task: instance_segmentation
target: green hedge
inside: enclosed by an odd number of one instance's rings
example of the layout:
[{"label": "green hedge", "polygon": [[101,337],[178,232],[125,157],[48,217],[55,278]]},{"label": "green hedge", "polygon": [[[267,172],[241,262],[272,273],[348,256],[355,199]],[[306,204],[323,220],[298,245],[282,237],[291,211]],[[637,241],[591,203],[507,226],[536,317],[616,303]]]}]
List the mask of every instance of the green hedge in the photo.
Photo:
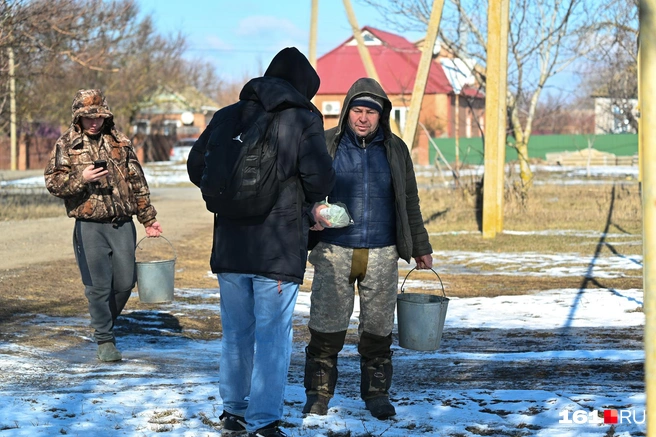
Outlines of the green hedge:
[{"label": "green hedge", "polygon": [[[638,153],[638,136],[634,134],[609,134],[605,135],[532,135],[529,142],[529,158],[546,159],[546,153],[581,150],[588,148],[588,140],[593,141],[592,147],[597,150],[612,153],[618,156],[632,156]],[[482,138],[459,138],[459,159],[461,163],[480,165],[484,163]],[[455,138],[434,138],[435,143],[450,164],[455,162]],[[514,148],[507,146],[506,151],[506,162],[514,161],[518,158]],[[430,163],[434,162],[437,153],[433,146],[429,145]],[[509,137],[507,141],[511,144],[515,142],[514,138]]]}]

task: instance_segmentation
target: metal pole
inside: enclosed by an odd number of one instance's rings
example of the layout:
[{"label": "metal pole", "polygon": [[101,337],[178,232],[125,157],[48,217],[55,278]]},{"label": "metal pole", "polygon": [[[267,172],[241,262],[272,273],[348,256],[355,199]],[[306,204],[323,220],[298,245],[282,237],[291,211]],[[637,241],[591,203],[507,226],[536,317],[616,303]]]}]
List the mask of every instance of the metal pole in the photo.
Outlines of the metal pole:
[{"label": "metal pole", "polygon": [[317,58],[316,54],[317,52],[316,48],[317,44],[317,33],[318,11],[318,0],[312,0],[311,5],[310,39],[309,40],[309,60],[312,66],[316,69],[316,64]]},{"label": "metal pole", "polygon": [[[502,213],[503,185],[503,168],[504,162],[500,160],[503,155],[505,161],[505,151],[499,152],[500,148],[505,147],[506,101],[505,93],[501,94],[506,87],[500,83],[507,81],[507,73],[503,68],[502,55],[507,52],[502,49],[503,44],[507,46],[507,32],[503,32],[507,25],[503,23],[504,10],[507,21],[508,0],[490,1],[488,5],[488,31],[486,67],[485,135],[483,204],[482,221],[482,238],[494,238],[501,229],[498,222]],[[499,190],[501,197],[500,201]]]},{"label": "metal pole", "polygon": [[373,61],[364,41],[353,10],[351,5],[350,0],[343,0],[349,22],[352,28],[353,34],[357,42],[357,46],[363,63],[368,76],[374,79],[379,83],[380,83]]},{"label": "metal pole", "polygon": [[643,177],[642,191],[643,219],[643,281],[645,324],[644,335],[645,363],[646,408],[647,437],[656,437],[656,331],[656,300],[653,295],[656,290],[656,201],[656,146],[656,102],[653,98],[656,94],[656,4],[656,0],[640,0],[640,81],[641,117],[643,121],[639,134],[643,145],[642,173]]},{"label": "metal pole", "polygon": [[10,142],[11,170],[13,171],[17,170],[17,144],[16,121],[16,100],[15,77],[15,69],[13,48],[9,47],[8,50],[8,58],[9,80],[10,90],[9,94],[10,102]]},{"label": "metal pole", "polygon": [[426,85],[433,56],[433,51],[439,28],[443,8],[444,0],[434,0],[432,6],[429,22],[416,75],[409,108],[403,133],[403,140],[411,151],[413,145]]}]

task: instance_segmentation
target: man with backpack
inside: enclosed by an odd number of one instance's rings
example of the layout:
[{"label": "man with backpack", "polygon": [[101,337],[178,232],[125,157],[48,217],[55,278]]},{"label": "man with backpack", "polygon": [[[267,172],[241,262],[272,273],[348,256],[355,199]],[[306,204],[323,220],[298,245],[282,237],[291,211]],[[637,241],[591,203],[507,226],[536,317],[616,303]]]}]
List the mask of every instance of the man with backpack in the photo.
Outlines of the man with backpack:
[{"label": "man with backpack", "polygon": [[222,435],[239,435],[277,437],[286,436],[279,427],[292,348],[292,317],[299,286],[303,280],[307,256],[307,242],[312,204],[325,198],[333,187],[335,175],[325,141],[322,116],[310,100],[319,89],[319,77],[304,55],[295,48],[285,48],[276,55],[262,77],[252,79],[242,89],[238,102],[218,111],[191,150],[187,164],[190,180],[200,188],[209,210],[215,213],[213,245],[210,263],[218,278],[223,335],[220,362],[220,392],[224,406]]}]

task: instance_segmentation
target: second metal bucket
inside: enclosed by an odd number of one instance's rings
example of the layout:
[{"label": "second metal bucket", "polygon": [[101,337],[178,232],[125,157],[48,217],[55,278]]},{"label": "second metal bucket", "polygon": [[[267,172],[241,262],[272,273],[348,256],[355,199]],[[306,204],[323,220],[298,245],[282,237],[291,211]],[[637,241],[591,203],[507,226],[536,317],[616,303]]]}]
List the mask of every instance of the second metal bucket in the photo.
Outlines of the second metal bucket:
[{"label": "second metal bucket", "polygon": [[[137,279],[139,300],[144,303],[161,303],[173,301],[174,295],[174,283],[176,255],[175,250],[169,240],[164,237],[160,236],[163,239],[170,245],[173,250],[173,258],[169,259],[148,261],[136,261]],[[143,237],[137,245],[137,249],[141,241],[148,237]]]},{"label": "second metal bucket", "polygon": [[406,275],[401,287],[401,293],[397,295],[397,314],[398,324],[399,346],[408,349],[420,351],[433,351],[439,348],[443,331],[449,299],[445,296],[443,284],[438,274],[433,270],[440,282],[443,296],[439,296],[420,293],[405,293],[403,287],[409,275],[415,268]]}]

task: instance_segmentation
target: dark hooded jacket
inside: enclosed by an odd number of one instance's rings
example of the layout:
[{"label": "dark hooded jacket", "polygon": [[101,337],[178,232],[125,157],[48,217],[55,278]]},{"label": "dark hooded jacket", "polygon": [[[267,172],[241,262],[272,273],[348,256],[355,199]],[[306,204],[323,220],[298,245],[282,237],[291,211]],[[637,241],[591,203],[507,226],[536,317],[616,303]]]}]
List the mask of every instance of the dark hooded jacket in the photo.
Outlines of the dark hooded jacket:
[{"label": "dark hooded jacket", "polygon": [[277,132],[277,174],[280,181],[295,179],[295,183],[286,183],[273,209],[265,219],[252,222],[234,221],[215,215],[213,248],[210,262],[213,273],[240,273],[261,275],[272,279],[302,283],[307,259],[307,238],[310,222],[307,212],[312,203],[323,200],[333,187],[335,179],[331,156],[327,153],[321,114],[310,101],[319,88],[319,77],[306,58],[296,48],[285,48],[274,57],[264,76],[250,80],[241,91],[238,102],[216,112],[212,120],[193,147],[189,155],[187,166],[190,180],[199,187],[205,166],[204,157],[210,135],[215,128],[225,128],[225,120],[232,118],[240,119],[239,126],[232,127],[236,133],[251,120],[257,118],[257,113],[263,111],[280,113],[274,120],[269,132]]},{"label": "dark hooded jacket", "polygon": [[361,78],[354,83],[348,92],[343,103],[339,122],[337,126],[326,131],[326,137],[328,152],[334,158],[344,136],[352,132],[348,126],[348,114],[350,102],[359,96],[366,95],[374,96],[382,100],[384,104],[379,123],[378,137],[382,129],[383,143],[391,176],[391,186],[394,202],[393,210],[395,215],[391,220],[395,221],[395,237],[397,249],[400,257],[410,263],[411,258],[433,253],[427,232],[423,224],[413,164],[407,147],[403,140],[392,133],[390,123],[391,103],[383,89],[375,80],[368,78]]},{"label": "dark hooded jacket", "polygon": [[[103,222],[128,219],[135,213],[140,223],[147,227],[156,221],[156,210],[150,203],[150,192],[141,167],[129,138],[115,128],[112,114],[101,91],[96,89],[77,91],[72,106],[72,121],[68,130],[57,140],[44,173],[46,186],[50,193],[64,200],[68,216],[84,220]],[[98,182],[88,183],[83,180],[82,172],[97,159],[107,160],[109,174]],[[91,138],[83,132],[79,121],[82,116],[92,118],[101,117],[105,119],[101,132],[97,138]]]}]

